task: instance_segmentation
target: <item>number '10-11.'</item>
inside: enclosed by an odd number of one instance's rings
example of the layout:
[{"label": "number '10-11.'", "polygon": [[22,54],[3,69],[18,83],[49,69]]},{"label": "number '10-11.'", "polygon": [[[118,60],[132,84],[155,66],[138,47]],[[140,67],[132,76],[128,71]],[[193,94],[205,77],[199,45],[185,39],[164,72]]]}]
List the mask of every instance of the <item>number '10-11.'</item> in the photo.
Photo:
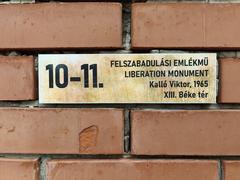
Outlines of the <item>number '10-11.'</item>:
[{"label": "number '10-11.'", "polygon": [[[54,74],[55,76],[55,83],[56,87],[60,88],[64,88],[68,86],[69,80],[69,76],[68,69],[67,65],[63,64],[58,64],[55,68],[55,72],[53,64],[49,64],[46,66],[46,70],[49,71],[49,88],[54,88]],[[83,72],[83,87],[85,88],[89,88],[89,77],[90,69],[92,72],[92,86],[93,88],[97,88],[98,87],[97,72],[97,64],[90,64],[92,65],[87,64],[83,64],[82,66],[81,64],[81,69]],[[81,78],[79,77],[70,77],[70,82],[72,78],[73,80],[71,81],[81,81]],[[63,78],[62,81],[60,80],[60,76],[64,77]]]}]

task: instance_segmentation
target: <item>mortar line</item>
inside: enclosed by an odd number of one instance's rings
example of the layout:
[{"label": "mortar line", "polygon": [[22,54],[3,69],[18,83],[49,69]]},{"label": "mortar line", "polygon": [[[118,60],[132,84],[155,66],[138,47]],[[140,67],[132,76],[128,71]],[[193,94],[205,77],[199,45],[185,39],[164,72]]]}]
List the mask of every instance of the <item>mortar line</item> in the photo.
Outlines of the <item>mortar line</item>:
[{"label": "mortar line", "polygon": [[219,156],[207,155],[157,155],[136,155],[128,153],[129,154],[107,154],[109,155],[99,154],[88,155],[86,154],[18,154],[20,153],[15,154],[11,154],[1,153],[0,158],[5,158],[30,159],[36,159],[36,158],[43,161],[43,160],[52,159],[63,159],[61,160],[68,159],[79,159],[77,160],[86,159],[120,159],[124,158],[133,159],[146,159],[153,160],[151,159],[174,160],[214,160],[222,163],[223,161],[228,160],[234,161],[238,161],[240,160],[240,156],[239,155],[231,156],[217,155]]},{"label": "mortar line", "polygon": [[223,175],[224,172],[223,167],[223,163],[221,159],[218,161],[218,180],[224,180],[224,173]]},{"label": "mortar line", "polygon": [[133,3],[128,2],[124,2],[122,1],[122,31],[122,41],[124,50],[125,50],[129,51],[131,48],[131,4]]},{"label": "mortar line", "polygon": [[39,180],[47,180],[46,173],[46,162],[49,158],[44,157],[40,157],[39,160]]},{"label": "mortar line", "polygon": [[124,108],[124,153],[128,153],[128,155],[131,151],[131,133],[130,118],[130,111],[127,107],[125,110]]}]

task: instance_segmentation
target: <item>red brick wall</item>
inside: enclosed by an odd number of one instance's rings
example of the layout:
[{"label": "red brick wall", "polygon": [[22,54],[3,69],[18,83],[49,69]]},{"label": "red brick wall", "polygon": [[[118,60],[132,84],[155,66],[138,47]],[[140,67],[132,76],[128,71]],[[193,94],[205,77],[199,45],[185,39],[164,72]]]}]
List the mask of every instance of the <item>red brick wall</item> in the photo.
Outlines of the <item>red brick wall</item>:
[{"label": "red brick wall", "polygon": [[[240,100],[240,30],[240,0],[191,0],[186,1],[158,0],[139,3],[135,1],[75,2],[43,2],[39,1],[25,4],[8,2],[0,4],[0,180],[112,180],[158,180],[240,180],[240,112],[239,108]],[[208,52],[216,52],[218,59],[218,91],[217,104],[209,105],[149,104],[69,105],[40,105],[38,99],[37,54],[42,53],[107,53],[115,53]]]}]

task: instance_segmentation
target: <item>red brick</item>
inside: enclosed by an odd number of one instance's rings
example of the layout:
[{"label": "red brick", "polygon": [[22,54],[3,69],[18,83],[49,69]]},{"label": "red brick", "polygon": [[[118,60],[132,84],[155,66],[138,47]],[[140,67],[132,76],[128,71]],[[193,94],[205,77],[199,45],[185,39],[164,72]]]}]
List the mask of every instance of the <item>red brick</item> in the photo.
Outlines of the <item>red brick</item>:
[{"label": "red brick", "polygon": [[39,168],[38,165],[38,161],[33,159],[14,159],[0,158],[0,179],[3,180],[38,180],[38,176],[39,176],[38,172]]},{"label": "red brick", "polygon": [[239,129],[240,123],[240,110],[170,110],[166,111],[148,110],[136,110],[131,113],[132,123],[132,154],[155,155],[240,155],[240,142],[239,144],[240,133]]},{"label": "red brick", "polygon": [[238,30],[240,27],[240,4],[231,4],[221,3],[219,4],[195,3],[137,3],[132,6],[132,47],[136,49],[141,48],[147,49],[154,48],[164,48],[168,49],[174,48],[189,49],[212,49],[210,48],[219,49],[240,49],[240,39]]},{"label": "red brick", "polygon": [[223,170],[224,180],[239,180],[240,178],[240,161],[224,161],[223,164]]},{"label": "red brick", "polygon": [[102,180],[109,180],[113,179],[118,180],[130,180],[134,179],[141,180],[177,180],[175,179],[182,180],[218,180],[217,161],[212,161],[172,160],[52,160],[47,163],[47,180],[65,180],[66,178],[71,179],[78,179],[91,180],[95,179]]},{"label": "red brick", "polygon": [[36,81],[34,63],[34,58],[31,56],[12,57],[10,56],[0,56],[0,85],[1,83],[0,90],[0,100],[31,100],[36,99]]},{"label": "red brick", "polygon": [[0,26],[1,32],[0,37],[1,41],[0,46],[0,50],[3,49],[58,49],[62,48],[66,49],[85,48],[120,48],[122,45],[122,9],[120,3],[92,3],[82,2],[80,3],[49,3],[27,4],[5,5],[0,5]]},{"label": "red brick", "polygon": [[219,102],[222,103],[239,103],[240,101],[240,59],[228,58],[224,58],[219,60],[220,68],[220,85]]},{"label": "red brick", "polygon": [[123,110],[117,109],[73,109],[69,108],[65,109],[49,109],[45,108],[21,109],[16,109],[0,108],[0,153],[30,153],[37,154],[35,153],[44,154],[119,154],[123,153]]}]

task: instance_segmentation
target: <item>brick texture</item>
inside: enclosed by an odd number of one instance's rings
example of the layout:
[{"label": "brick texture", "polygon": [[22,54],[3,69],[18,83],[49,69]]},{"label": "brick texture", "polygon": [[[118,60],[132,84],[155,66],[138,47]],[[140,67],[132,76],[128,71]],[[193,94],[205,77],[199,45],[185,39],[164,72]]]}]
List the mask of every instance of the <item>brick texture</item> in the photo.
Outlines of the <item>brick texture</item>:
[{"label": "brick texture", "polygon": [[[240,4],[240,0],[61,0],[57,2],[42,0],[3,0],[0,4],[0,180],[159,180],[240,180],[240,56]],[[43,104],[38,100],[38,86],[37,73],[39,66],[37,58],[38,54],[100,54],[109,53],[113,54],[154,53],[205,53],[207,52],[215,53],[218,58],[217,71],[217,89],[218,104],[171,104],[160,105],[159,103],[141,104]],[[95,72],[100,75],[99,79],[107,86],[101,77],[101,69],[84,68],[79,76],[81,67],[77,67],[78,73],[72,75],[65,69],[54,69],[53,80],[56,85],[57,80],[63,81],[63,74],[68,74],[68,80],[81,76],[81,82],[88,79],[92,83]],[[157,82],[160,92],[166,84],[161,82]],[[175,82],[178,89],[188,83]],[[200,68],[193,60],[194,69]],[[183,62],[177,67],[189,66]],[[142,68],[138,67],[139,72],[128,72],[135,74],[141,72]],[[146,67],[152,76],[151,67]],[[135,78],[139,83],[141,78]],[[204,82],[198,86],[205,86]]]},{"label": "brick texture", "polygon": [[38,172],[39,168],[38,165],[38,161],[33,159],[10,159],[0,158],[0,179],[3,180],[38,180],[38,176],[39,176]]},{"label": "brick texture", "polygon": [[10,57],[12,56],[0,56],[0,85],[1,83],[0,90],[0,100],[31,100],[36,99],[36,81],[34,64],[34,60],[32,56]]},{"label": "brick texture", "polygon": [[119,109],[60,109],[62,108],[54,109],[14,109],[2,108],[0,111],[0,153],[16,153],[65,154],[119,154],[123,153],[123,111]]},{"label": "brick texture", "polygon": [[220,85],[219,102],[222,103],[239,103],[240,101],[240,70],[240,59],[234,58],[224,58],[219,60],[220,68]]},{"label": "brick texture", "polygon": [[223,164],[223,168],[224,180],[239,180],[240,178],[240,161],[224,161]]},{"label": "brick texture", "polygon": [[73,48],[120,48],[122,43],[122,9],[120,3],[88,3],[83,2],[81,3],[51,3],[29,4],[3,5],[0,6],[0,26],[1,32],[0,37],[1,41],[0,45],[0,49],[47,49],[51,48],[58,49],[62,48],[66,49]]},{"label": "brick texture", "polygon": [[109,180],[114,178],[116,180],[130,180],[134,179],[141,180],[157,180],[177,180],[175,179],[184,180],[218,180],[217,161],[186,161],[182,160],[176,161],[172,160],[168,161],[160,160],[52,160],[47,163],[47,180],[65,180],[66,177],[71,180],[76,179],[93,180],[91,179],[105,180]]},{"label": "brick texture", "polygon": [[239,127],[240,123],[240,110],[184,110],[161,111],[151,110],[140,111],[140,110],[136,110],[131,113],[132,121],[132,154],[157,155],[240,155],[240,145],[239,141],[240,135]]},{"label": "brick texture", "polygon": [[170,48],[174,49],[178,48],[197,49],[238,49],[240,48],[240,38],[238,35],[238,27],[240,27],[239,19],[240,17],[240,4],[228,4],[224,3],[220,4],[198,3],[135,3],[132,8],[132,48],[141,48],[145,49],[156,48]]}]

